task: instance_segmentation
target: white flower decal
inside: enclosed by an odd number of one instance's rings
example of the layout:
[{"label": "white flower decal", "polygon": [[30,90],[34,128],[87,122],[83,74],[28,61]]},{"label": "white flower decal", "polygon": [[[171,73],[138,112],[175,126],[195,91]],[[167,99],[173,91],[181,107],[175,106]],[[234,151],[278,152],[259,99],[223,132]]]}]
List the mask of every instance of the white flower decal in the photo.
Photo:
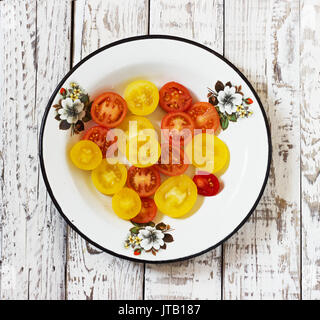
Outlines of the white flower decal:
[{"label": "white flower decal", "polygon": [[128,234],[124,244],[125,249],[131,247],[134,251],[134,255],[139,255],[143,252],[150,252],[155,256],[159,250],[165,250],[167,247],[167,243],[170,243],[174,241],[173,236],[169,233],[174,230],[168,225],[164,224],[166,223],[161,222],[156,225],[153,221],[146,224],[141,224],[132,222],[134,226],[130,229],[130,233]]},{"label": "white flower decal", "polygon": [[208,88],[208,102],[213,105],[216,109],[219,115],[221,128],[225,131],[228,127],[230,122],[236,122],[240,119],[247,118],[253,114],[253,112],[250,108],[250,105],[253,104],[253,100],[250,97],[244,98],[244,94],[241,90],[242,88],[241,84],[240,86],[232,85],[229,80],[225,85],[221,81],[217,81],[215,85],[215,90]]},{"label": "white flower decal", "polygon": [[217,98],[218,100],[218,104],[219,110],[223,113],[225,112],[230,115],[235,112],[236,112],[237,106],[242,104],[242,95],[238,93],[236,93],[236,91],[234,87],[225,86],[224,90],[219,91]]},{"label": "white flower decal", "polygon": [[151,249],[159,250],[160,248],[164,243],[163,239],[164,237],[164,233],[159,230],[153,227],[149,226],[148,226],[143,229],[139,231],[138,237],[142,239],[140,245],[143,249],[147,251]]},{"label": "white flower decal", "polygon": [[61,104],[62,108],[58,110],[59,115],[61,120],[66,120],[70,124],[74,124],[80,119],[84,117],[85,113],[84,108],[84,104],[78,99],[74,101],[70,98],[67,98],[63,100],[62,99]]},{"label": "white flower decal", "polygon": [[59,90],[60,98],[58,103],[52,106],[56,111],[55,119],[59,122],[59,130],[71,130],[71,135],[78,134],[85,129],[85,123],[91,120],[91,116],[90,112],[92,103],[88,94],[77,84],[77,83],[73,82],[68,85],[70,86],[63,87]]}]

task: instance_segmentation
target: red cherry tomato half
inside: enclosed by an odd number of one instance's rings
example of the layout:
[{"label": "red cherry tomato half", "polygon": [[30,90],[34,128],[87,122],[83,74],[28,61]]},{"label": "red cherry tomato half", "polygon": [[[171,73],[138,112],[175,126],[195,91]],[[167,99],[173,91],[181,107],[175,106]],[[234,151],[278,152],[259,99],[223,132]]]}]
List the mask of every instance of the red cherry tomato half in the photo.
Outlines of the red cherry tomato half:
[{"label": "red cherry tomato half", "polygon": [[211,174],[204,172],[199,172],[198,174],[193,177],[193,180],[197,186],[198,194],[205,196],[212,196],[216,195],[219,191],[220,185],[218,178],[212,174]]},{"label": "red cherry tomato half", "polygon": [[183,174],[187,169],[188,167],[188,163],[185,163],[185,158],[186,156],[183,149],[182,148],[178,148],[174,146],[166,144],[161,145],[161,156],[157,164],[154,165],[157,170],[163,174],[169,176],[175,176]]},{"label": "red cherry tomato half", "polygon": [[137,223],[147,223],[152,221],[155,217],[157,213],[157,207],[154,200],[150,198],[142,198],[141,201],[141,210],[138,215],[134,217],[131,221]]},{"label": "red cherry tomato half", "polygon": [[104,127],[113,128],[119,125],[123,120],[127,112],[127,104],[125,100],[119,95],[115,93],[111,92],[106,92],[96,98],[93,102],[91,108],[91,116],[94,122]]},{"label": "red cherry tomato half", "polygon": [[194,122],[195,128],[199,129],[203,129],[204,134],[206,129],[213,129],[215,134],[217,132],[220,126],[220,118],[218,113],[215,107],[209,103],[207,102],[199,102],[195,104],[188,110],[188,113],[193,120]]},{"label": "red cherry tomato half", "polygon": [[138,193],[140,197],[147,197],[153,195],[161,184],[160,176],[158,171],[153,167],[148,167],[140,168],[133,166],[131,166],[128,171],[127,186],[132,189]]},{"label": "red cherry tomato half", "polygon": [[172,140],[181,146],[183,146],[192,138],[194,130],[194,124],[192,119],[187,113],[183,112],[173,112],[167,114],[162,120],[161,125],[161,129],[167,129],[171,132],[162,131],[166,140],[171,142]]},{"label": "red cherry tomato half", "polygon": [[104,158],[106,157],[106,153],[109,147],[115,143],[116,143],[117,139],[116,136],[113,141],[106,142],[106,138],[107,134],[109,130],[110,129],[100,126],[94,126],[86,131],[82,139],[83,140],[88,140],[92,141],[98,145],[102,152],[102,154]]},{"label": "red cherry tomato half", "polygon": [[159,92],[160,98],[159,102],[161,107],[167,112],[184,111],[191,107],[192,103],[192,98],[187,88],[180,84],[176,82],[168,82],[161,88]]}]

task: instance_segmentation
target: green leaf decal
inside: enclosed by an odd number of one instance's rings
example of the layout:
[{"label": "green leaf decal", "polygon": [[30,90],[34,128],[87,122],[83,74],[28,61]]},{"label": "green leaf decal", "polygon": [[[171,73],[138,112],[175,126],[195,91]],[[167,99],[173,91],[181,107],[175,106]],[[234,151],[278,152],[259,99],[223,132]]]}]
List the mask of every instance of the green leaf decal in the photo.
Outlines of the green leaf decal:
[{"label": "green leaf decal", "polygon": [[226,130],[228,128],[229,122],[228,118],[224,115],[221,115],[220,120],[221,126],[223,130]]},{"label": "green leaf decal", "polygon": [[89,102],[89,98],[88,94],[83,94],[80,99],[81,102],[85,104]]},{"label": "green leaf decal", "polygon": [[237,120],[237,118],[236,113],[232,113],[234,114],[228,115],[228,119],[229,121],[236,122]]},{"label": "green leaf decal", "polygon": [[151,221],[152,222],[146,223],[136,223],[132,221],[130,222],[135,226],[139,227],[140,228],[148,226],[154,227],[155,225],[155,223]]},{"label": "green leaf decal", "polygon": [[138,234],[140,229],[139,227],[134,227],[130,229],[130,232],[134,234]]}]

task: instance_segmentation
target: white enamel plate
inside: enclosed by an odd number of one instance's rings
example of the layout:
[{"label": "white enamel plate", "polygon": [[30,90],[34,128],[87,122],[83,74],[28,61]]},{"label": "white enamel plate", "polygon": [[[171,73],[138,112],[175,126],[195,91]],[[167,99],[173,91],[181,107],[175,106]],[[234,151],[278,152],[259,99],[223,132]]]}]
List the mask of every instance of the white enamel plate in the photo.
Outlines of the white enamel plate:
[{"label": "white enamel plate", "polygon": [[[42,172],[47,189],[56,207],[69,224],[87,240],[103,250],[120,257],[143,262],[167,262],[180,260],[196,256],[217,246],[227,239],[240,228],[257,206],[265,187],[270,168],[271,150],[270,134],[264,109],[257,95],[247,79],[229,62],[211,49],[197,43],[181,38],[165,36],[143,36],[122,40],[103,47],[85,58],[70,71],[59,84],[50,99],[43,118],[39,144],[40,160]],[[141,254],[135,256],[133,247],[126,248],[124,244],[133,225],[128,221],[122,220],[116,216],[111,207],[111,197],[100,194],[91,183],[90,173],[78,169],[70,162],[69,151],[72,145],[81,138],[82,134],[70,136],[70,130],[59,130],[59,122],[55,119],[56,111],[52,106],[58,103],[61,98],[60,89],[69,87],[69,83],[76,82],[89,94],[91,100],[104,91],[114,91],[123,96],[125,86],[134,79],[144,79],[154,82],[159,89],[167,82],[174,81],[181,83],[189,89],[195,101],[207,101],[208,87],[214,89],[217,81],[224,83],[231,82],[233,86],[240,86],[245,98],[251,97],[249,108],[254,113],[248,117],[240,118],[235,122],[229,121],[229,126],[219,134],[219,138],[226,143],[230,151],[230,162],[228,170],[221,177],[224,188],[216,197],[199,197],[191,213],[182,218],[174,219],[159,213],[154,221],[155,225],[161,222],[170,226],[170,236],[165,236],[167,246],[154,253],[142,250]],[[148,117],[158,129],[165,112],[159,107]],[[190,168],[187,173],[192,177],[193,172]]]}]

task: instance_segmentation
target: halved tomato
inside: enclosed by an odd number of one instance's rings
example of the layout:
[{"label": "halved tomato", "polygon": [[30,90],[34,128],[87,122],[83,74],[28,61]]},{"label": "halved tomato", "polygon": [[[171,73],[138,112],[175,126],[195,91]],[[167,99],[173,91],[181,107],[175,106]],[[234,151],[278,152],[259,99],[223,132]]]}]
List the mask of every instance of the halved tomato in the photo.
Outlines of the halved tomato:
[{"label": "halved tomato", "polygon": [[175,176],[183,174],[187,169],[188,167],[188,163],[187,163],[184,151],[182,148],[178,148],[174,146],[167,144],[163,144],[161,148],[161,157],[155,167],[158,171],[168,176]]},{"label": "halved tomato", "polygon": [[92,181],[97,190],[104,194],[108,195],[113,194],[121,190],[125,184],[127,177],[127,172],[126,167],[122,164],[118,163],[113,165],[108,163],[107,160],[103,160],[99,166],[92,171],[91,176]]},{"label": "halved tomato", "polygon": [[70,152],[70,157],[75,166],[76,166],[81,169],[86,170],[92,170],[99,166],[102,160],[102,153],[98,145],[91,141],[87,140],[82,140],[78,142],[77,142],[72,148]]},{"label": "halved tomato", "polygon": [[115,213],[121,218],[127,220],[129,220],[135,217],[140,212],[141,208],[141,200],[138,194],[133,190],[129,188],[123,188],[113,196],[112,201],[112,207]]},{"label": "halved tomato", "polygon": [[197,186],[198,194],[205,196],[212,196],[216,195],[219,191],[220,185],[218,178],[212,174],[205,172],[203,172],[199,171],[193,178],[193,180]]},{"label": "halved tomato", "polygon": [[180,84],[176,82],[168,82],[161,88],[159,92],[160,96],[160,105],[165,111],[169,112],[184,111],[191,107],[192,103],[192,98],[187,88]]},{"label": "halved tomato", "polygon": [[206,133],[206,130],[212,129],[216,135],[220,126],[220,118],[218,113],[215,107],[209,103],[207,102],[199,102],[195,104],[188,110],[188,113],[193,120],[194,122],[195,128],[204,130],[201,132]]},{"label": "halved tomato", "polygon": [[194,129],[194,124],[192,119],[187,113],[183,112],[173,112],[167,114],[162,120],[161,125],[161,129],[168,129],[166,130],[162,130],[163,135],[166,140],[171,142],[175,145],[183,146],[192,138]]},{"label": "halved tomato", "polygon": [[181,175],[172,177],[163,182],[156,192],[154,198],[156,204],[159,210],[163,213],[171,217],[176,218],[183,216],[190,211],[193,207],[196,201],[197,197],[197,188],[194,182],[186,175]]},{"label": "halved tomato", "polygon": [[129,139],[126,145],[126,156],[129,162],[133,165],[141,168],[145,167],[149,167],[155,164],[158,160],[161,154],[161,150],[159,142],[153,134],[148,136],[144,136],[142,131],[142,133],[135,137]]},{"label": "halved tomato", "polygon": [[157,207],[154,200],[150,198],[142,198],[141,201],[141,210],[138,215],[134,217],[131,221],[137,223],[147,223],[152,221],[155,217],[157,213]]},{"label": "halved tomato", "polygon": [[104,159],[106,157],[106,153],[109,147],[115,143],[116,143],[117,139],[116,136],[113,141],[106,141],[107,134],[109,130],[110,129],[100,126],[94,126],[86,131],[82,139],[83,140],[89,140],[97,144],[101,150]]},{"label": "halved tomato", "polygon": [[120,124],[119,128],[123,130],[128,136],[129,132],[129,128],[130,122],[136,122],[138,132],[145,129],[154,129],[154,128],[150,120],[146,118],[141,116],[132,115],[127,117],[126,117],[122,123]]},{"label": "halved tomato", "polygon": [[159,99],[159,92],[157,87],[152,82],[144,80],[139,80],[132,82],[127,86],[125,90],[124,97],[128,105],[129,110],[134,114],[139,115],[147,115],[151,113],[155,110],[158,105]]},{"label": "halved tomato", "polygon": [[225,143],[215,135],[202,133],[194,136],[192,142],[189,142],[185,149],[188,157],[192,162],[194,166],[202,170],[207,172],[212,173],[218,176],[222,175],[227,169],[229,165],[230,159],[230,155],[229,150]]},{"label": "halved tomato", "polygon": [[93,121],[102,126],[109,128],[113,128],[119,125],[123,120],[127,112],[127,104],[125,100],[118,94],[113,92],[105,92],[97,97],[93,102],[91,108],[91,114]]},{"label": "halved tomato", "polygon": [[[136,135],[139,135],[144,134],[144,130],[148,129],[153,131],[155,135],[156,133],[152,124],[150,120],[146,118],[141,116],[132,115],[127,117],[126,117],[119,127],[124,133],[124,137],[127,139],[119,139],[119,141],[118,146],[120,151],[124,154],[126,154],[126,145],[128,141],[129,137],[129,128],[130,130],[130,137],[132,137]],[[133,124],[136,125],[137,132],[133,132],[134,128]]]},{"label": "halved tomato", "polygon": [[128,171],[127,186],[132,189],[138,193],[140,197],[147,197],[153,195],[156,191],[160,184],[160,176],[158,171],[154,167],[140,168],[133,166],[131,166]]}]

